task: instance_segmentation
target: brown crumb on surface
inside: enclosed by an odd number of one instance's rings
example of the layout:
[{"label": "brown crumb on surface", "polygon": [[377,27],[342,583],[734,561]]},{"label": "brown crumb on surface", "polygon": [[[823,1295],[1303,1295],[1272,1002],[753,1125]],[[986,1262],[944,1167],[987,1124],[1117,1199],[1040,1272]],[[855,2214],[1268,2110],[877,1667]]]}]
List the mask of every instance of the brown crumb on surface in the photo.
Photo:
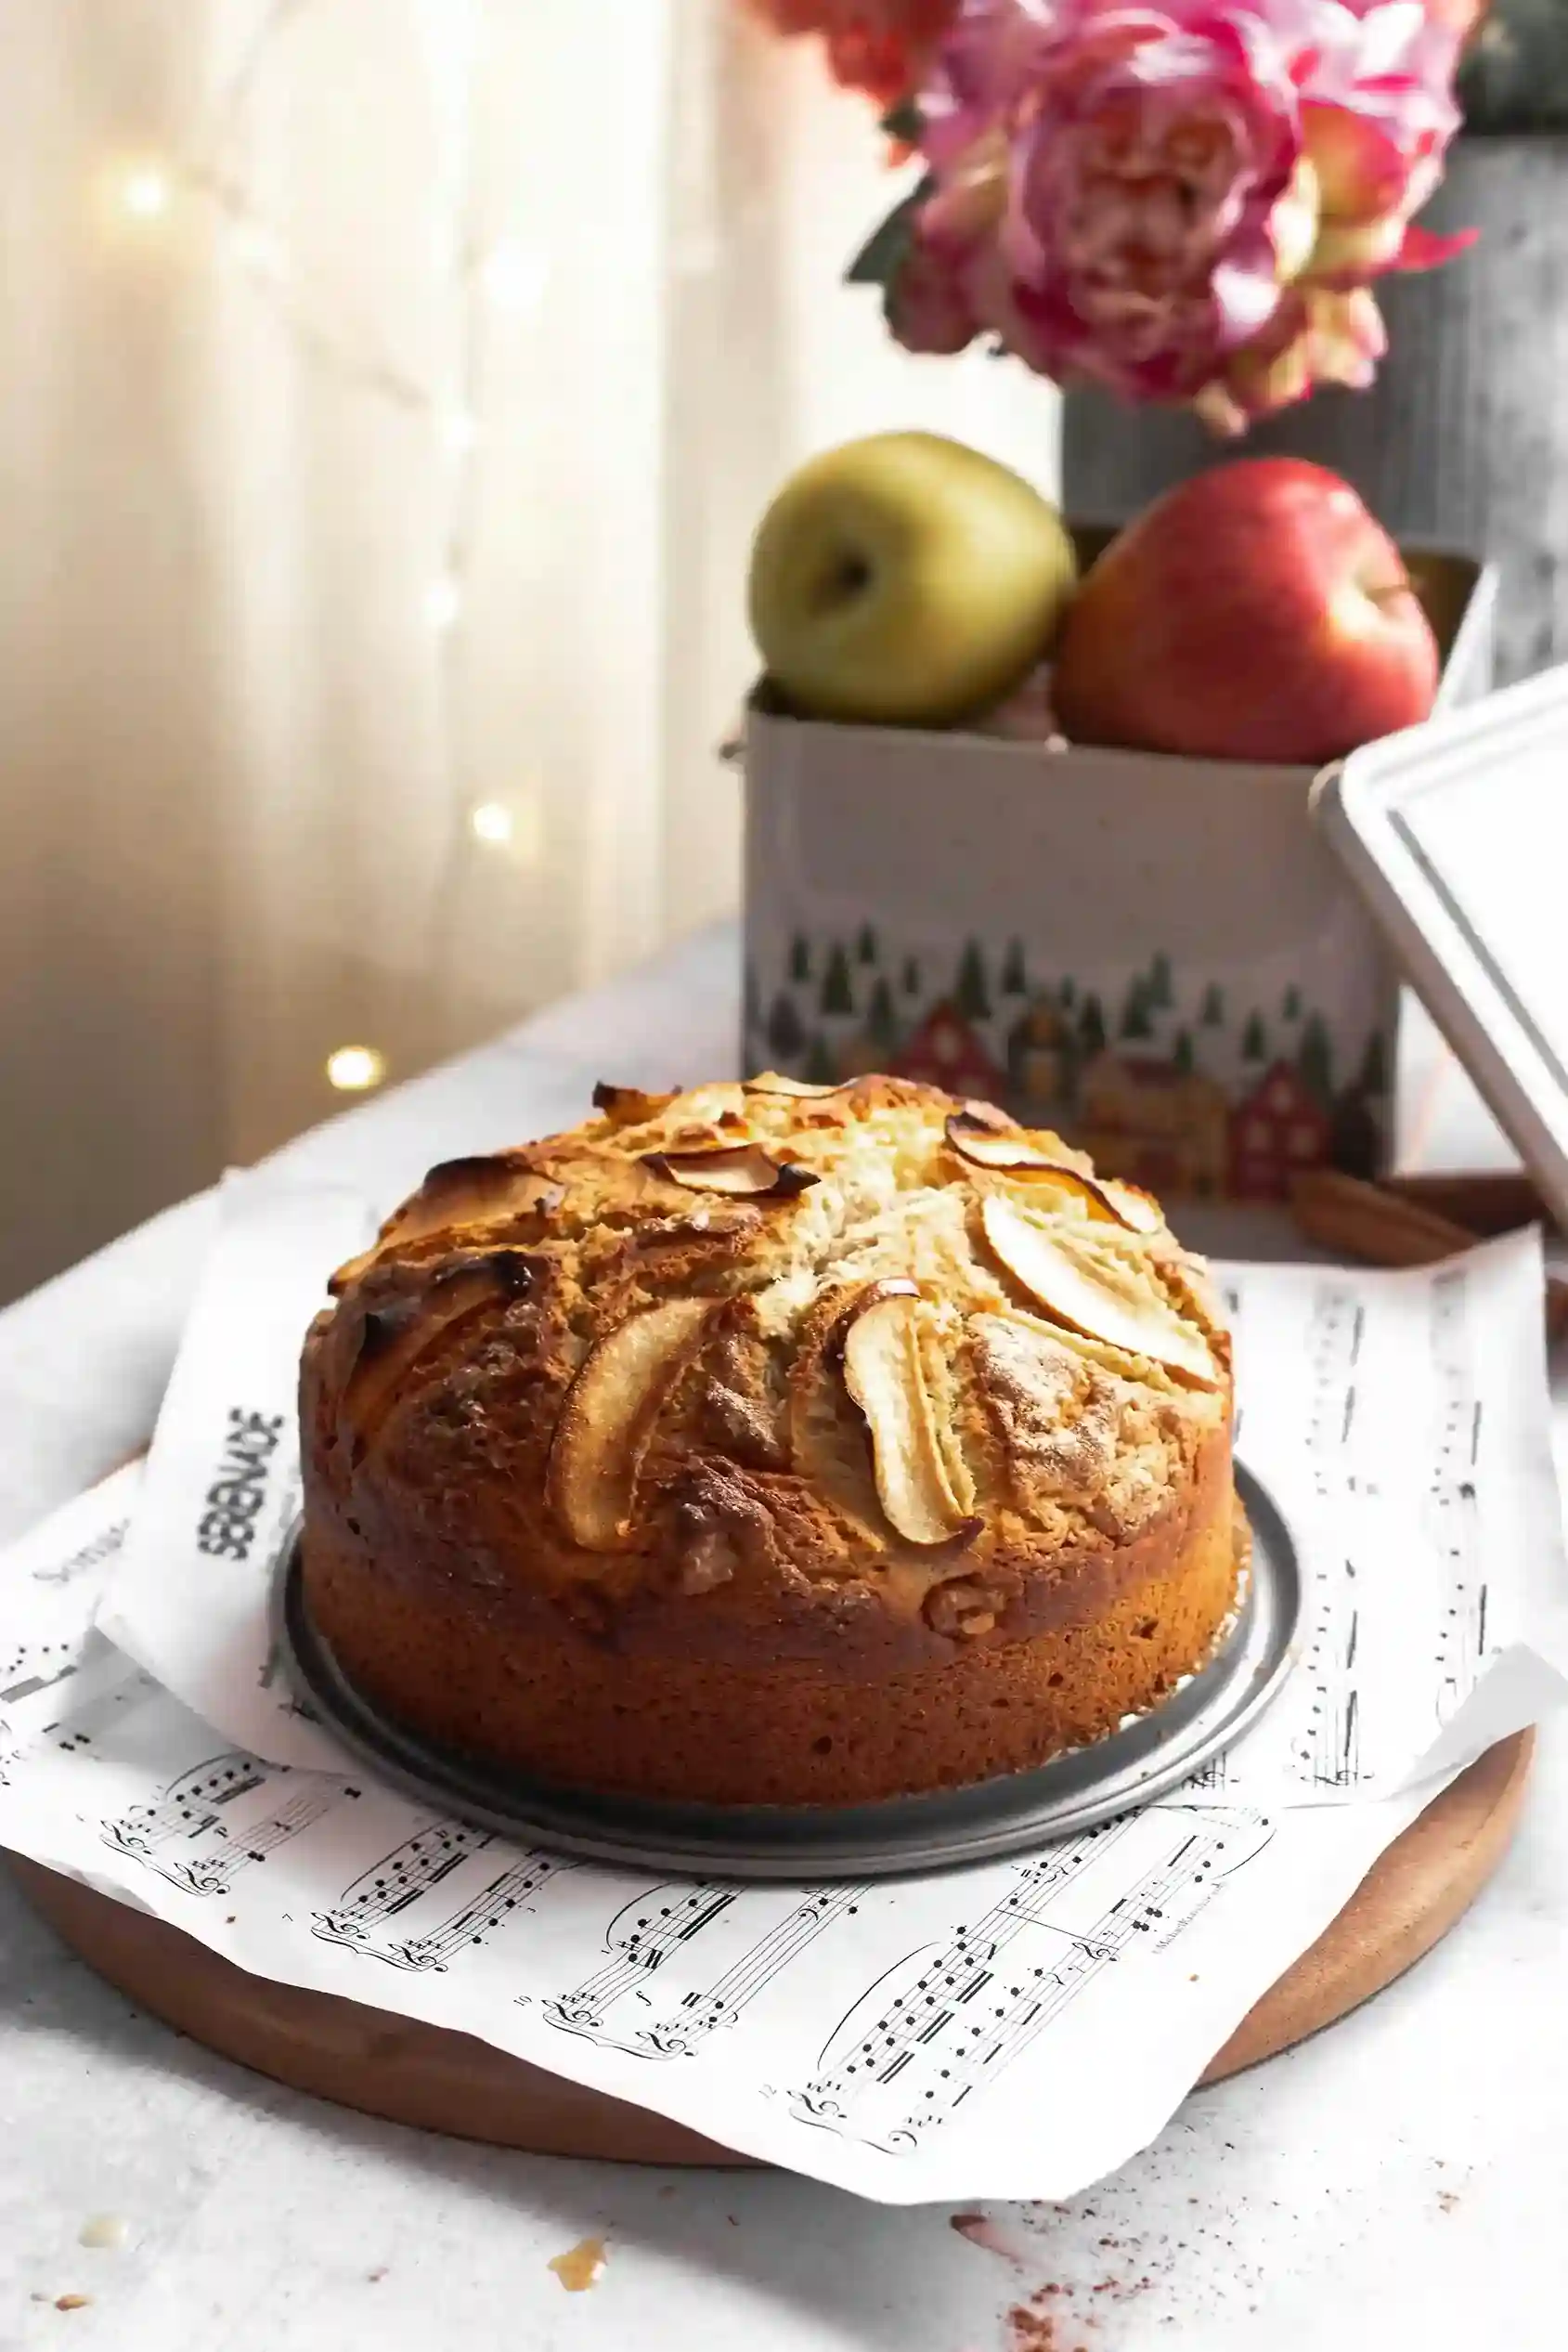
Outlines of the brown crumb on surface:
[{"label": "brown crumb on surface", "polygon": [[1437,2193],[1437,2202],[1441,2210],[1445,2213],[1452,2212],[1460,2202],[1458,2192],[1446,2190],[1440,2190]]},{"label": "brown crumb on surface", "polygon": [[1022,2268],[1021,2259],[1017,2250],[992,2218],[980,2211],[963,2211],[950,2215],[950,2228],[978,2247],[1010,2263],[1016,2268]]},{"label": "brown crumb on surface", "polygon": [[583,2292],[595,2286],[605,2267],[605,2244],[603,2237],[596,2235],[582,2239],[567,2250],[551,2258],[547,2266],[558,2278],[564,2289],[573,2293]]},{"label": "brown crumb on surface", "polygon": [[379,2282],[386,2277],[388,2266],[382,2265],[371,2269],[367,2275],[368,2282],[374,2283]]},{"label": "brown crumb on surface", "polygon": [[[1077,2331],[1086,2324],[1093,2328],[1094,2322],[1076,2319],[1050,2299],[1073,2295],[1074,2288],[1054,2281],[1038,2287],[1026,2302],[1013,2306],[1004,2316],[1009,2332],[1005,2352],[1090,2352]],[[1070,2336],[1062,2331],[1071,2329]]]},{"label": "brown crumb on surface", "polygon": [[1050,2319],[1023,2304],[1012,2307],[1006,2315],[1010,2334],[1009,2352],[1060,2352],[1054,2324]]},{"label": "brown crumb on surface", "polygon": [[91,2296],[78,2293],[69,2293],[56,2296],[54,2307],[61,2311],[66,2311],[87,2307],[93,2300]]}]

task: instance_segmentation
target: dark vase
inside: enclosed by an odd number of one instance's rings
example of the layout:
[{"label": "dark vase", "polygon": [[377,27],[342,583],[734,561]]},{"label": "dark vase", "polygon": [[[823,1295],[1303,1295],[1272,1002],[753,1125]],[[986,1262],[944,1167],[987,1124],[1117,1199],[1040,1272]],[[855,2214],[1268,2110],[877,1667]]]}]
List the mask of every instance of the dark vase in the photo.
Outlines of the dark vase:
[{"label": "dark vase", "polygon": [[1481,240],[1470,253],[1433,273],[1383,279],[1379,291],[1391,344],[1373,389],[1360,394],[1329,389],[1232,443],[1218,443],[1186,413],[1124,409],[1097,394],[1072,392],[1064,402],[1063,485],[1066,510],[1078,519],[1125,519],[1168,486],[1207,466],[1243,456],[1286,453],[1315,461],[1344,475],[1399,539],[1489,556],[1500,568],[1496,672],[1499,684],[1568,658],[1568,135],[1461,137],[1451,151],[1447,177],[1422,219],[1435,229],[1477,227]]}]

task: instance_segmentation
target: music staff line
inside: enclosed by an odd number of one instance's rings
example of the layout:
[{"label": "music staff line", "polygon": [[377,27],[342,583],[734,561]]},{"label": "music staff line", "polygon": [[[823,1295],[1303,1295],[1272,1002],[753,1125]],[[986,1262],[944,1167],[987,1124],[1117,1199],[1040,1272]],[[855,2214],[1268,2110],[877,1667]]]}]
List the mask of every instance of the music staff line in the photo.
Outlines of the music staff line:
[{"label": "music staff line", "polygon": [[[1216,1884],[1265,1846],[1273,1829],[1265,1815],[1238,1810],[1195,1813],[1159,1824],[1176,1842],[1143,1868],[1134,1881],[1082,1929],[1048,1918],[1049,1905],[1114,1844],[1147,1831],[1148,1813],[1108,1824],[1018,1869],[1013,1887],[921,1969],[836,2056],[830,2043],[821,2071],[789,2100],[794,2118],[895,2154],[908,2154],[972,2097],[1004,2073],[1089,1986],[1142,1942],[1157,1947],[1176,1936],[1206,1904]],[[1015,1954],[1021,1938],[1043,1932],[1069,1948],[1057,1957],[1023,1962]]]},{"label": "music staff line", "polygon": [[618,1913],[606,1936],[613,1957],[579,1985],[546,2003],[545,2021],[556,2027],[641,2057],[664,2060],[693,2056],[713,2032],[736,2025],[744,2012],[824,1933],[840,1920],[852,1918],[869,1890],[856,1881],[805,1887],[788,1914],[757,1939],[706,1987],[689,1991],[662,2019],[643,2016],[647,1984],[730,1908],[739,1889],[700,1883],[684,1891],[662,1887]]},{"label": "music staff line", "polygon": [[[240,1750],[230,1748],[177,1775],[155,1799],[103,1824],[102,1840],[120,1853],[135,1859],[187,1893],[206,1896],[228,1894],[241,1872],[261,1863],[357,1791],[315,1775],[294,1776],[286,1767],[266,1765]],[[259,1791],[275,1800],[257,1816],[243,1801]]]}]

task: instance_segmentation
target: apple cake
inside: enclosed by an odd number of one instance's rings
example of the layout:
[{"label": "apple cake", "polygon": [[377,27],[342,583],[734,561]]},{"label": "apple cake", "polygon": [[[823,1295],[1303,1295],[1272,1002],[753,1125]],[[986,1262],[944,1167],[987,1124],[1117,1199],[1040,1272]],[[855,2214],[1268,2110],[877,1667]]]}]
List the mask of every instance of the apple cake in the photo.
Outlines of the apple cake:
[{"label": "apple cake", "polygon": [[1233,1493],[1230,1345],[1201,1262],[1182,1250],[1149,1195],[1102,1177],[1054,1134],[1023,1131],[995,1108],[882,1075],[826,1088],[767,1075],[666,1096],[601,1086],[595,1117],[563,1136],[435,1167],[364,1255],[340,1270],[305,1344],[302,1379],[305,1599],[343,1672],[387,1714],[431,1739],[561,1787],[680,1800],[828,1806],[952,1787],[1034,1766],[1148,1709],[1207,1660],[1235,1608],[1245,1533]]}]

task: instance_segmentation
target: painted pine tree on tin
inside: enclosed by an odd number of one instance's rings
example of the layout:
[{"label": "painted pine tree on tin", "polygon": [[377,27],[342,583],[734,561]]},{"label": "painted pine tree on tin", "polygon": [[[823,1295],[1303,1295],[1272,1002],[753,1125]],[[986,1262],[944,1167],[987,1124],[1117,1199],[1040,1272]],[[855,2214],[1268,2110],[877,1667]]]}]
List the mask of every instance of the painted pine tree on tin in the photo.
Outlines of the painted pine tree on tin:
[{"label": "painted pine tree on tin", "polygon": [[836,941],[831,948],[822,987],[820,1009],[824,1017],[852,1015],[854,1008],[852,988],[849,960],[843,946]]}]

